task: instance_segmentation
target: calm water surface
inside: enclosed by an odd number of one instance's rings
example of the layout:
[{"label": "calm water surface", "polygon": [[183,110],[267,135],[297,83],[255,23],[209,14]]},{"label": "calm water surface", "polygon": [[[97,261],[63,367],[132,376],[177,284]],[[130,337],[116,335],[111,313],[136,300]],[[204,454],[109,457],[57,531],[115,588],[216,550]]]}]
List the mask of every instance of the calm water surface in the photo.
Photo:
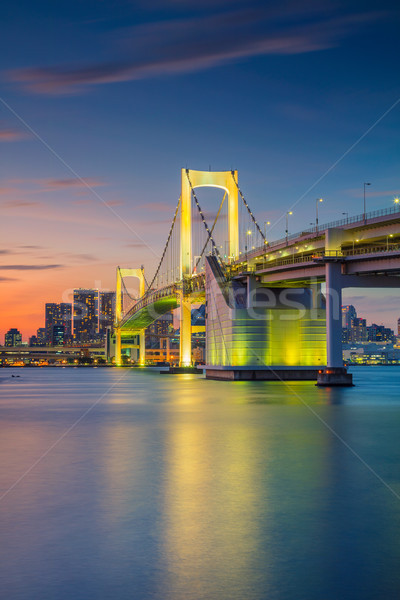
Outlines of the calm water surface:
[{"label": "calm water surface", "polygon": [[354,369],[355,388],[333,390],[316,388],[313,383],[214,382],[190,375],[173,376],[130,369],[0,369],[0,509],[1,519],[0,594],[3,599],[100,600],[341,600],[398,599],[400,595],[400,414],[400,368],[378,367]]}]

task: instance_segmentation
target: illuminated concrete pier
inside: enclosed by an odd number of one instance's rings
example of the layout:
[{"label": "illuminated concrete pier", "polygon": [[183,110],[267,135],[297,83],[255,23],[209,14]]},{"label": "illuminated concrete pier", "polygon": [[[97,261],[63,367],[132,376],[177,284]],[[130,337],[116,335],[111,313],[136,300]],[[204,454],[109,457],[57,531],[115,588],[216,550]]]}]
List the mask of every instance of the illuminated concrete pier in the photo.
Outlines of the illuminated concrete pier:
[{"label": "illuminated concrete pier", "polygon": [[206,321],[206,378],[230,380],[316,380],[318,372],[326,363],[325,309],[315,305],[312,289],[265,288],[261,286],[253,274],[242,275],[228,284],[215,257],[208,257],[206,268],[206,300],[207,304]]}]

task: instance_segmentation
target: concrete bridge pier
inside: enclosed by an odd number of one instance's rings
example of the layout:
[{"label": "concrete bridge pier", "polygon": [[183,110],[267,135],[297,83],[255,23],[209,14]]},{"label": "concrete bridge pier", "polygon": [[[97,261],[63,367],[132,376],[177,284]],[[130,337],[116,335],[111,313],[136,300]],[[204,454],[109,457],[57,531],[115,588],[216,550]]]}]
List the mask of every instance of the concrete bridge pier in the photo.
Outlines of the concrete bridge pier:
[{"label": "concrete bridge pier", "polygon": [[139,365],[141,366],[145,366],[145,330],[141,330],[139,334]]},{"label": "concrete bridge pier", "polygon": [[121,335],[121,331],[118,327],[115,330],[115,337],[116,341],[115,348],[115,363],[117,366],[121,366],[122,362],[122,350]]},{"label": "concrete bridge pier", "polygon": [[341,263],[338,259],[328,260],[325,265],[326,275],[326,333],[327,355],[327,367],[318,371],[317,382],[317,386],[352,386],[352,376],[343,365],[342,346],[342,326],[341,317],[342,295],[342,284]]}]

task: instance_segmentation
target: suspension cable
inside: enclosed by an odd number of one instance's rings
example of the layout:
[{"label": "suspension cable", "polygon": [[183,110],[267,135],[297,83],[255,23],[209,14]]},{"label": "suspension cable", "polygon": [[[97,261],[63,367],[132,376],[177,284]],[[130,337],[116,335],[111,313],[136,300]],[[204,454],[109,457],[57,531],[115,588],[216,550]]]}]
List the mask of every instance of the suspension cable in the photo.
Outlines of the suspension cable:
[{"label": "suspension cable", "polygon": [[220,263],[222,263],[221,257],[219,251],[215,242],[212,236],[212,233],[209,228],[205,219],[199,203],[196,195],[193,188],[189,175],[189,169],[186,169],[186,173],[187,177],[194,199],[202,220],[204,226],[208,234],[207,244],[210,239],[212,245],[213,251],[217,256]]},{"label": "suspension cable", "polygon": [[122,285],[123,290],[122,290],[132,301],[136,301],[138,299],[131,295],[126,287],[124,279],[121,275],[120,271],[121,271],[120,267],[118,267],[118,270],[120,274],[120,278]]},{"label": "suspension cable", "polygon": [[[225,193],[220,204],[218,211],[213,224],[210,232],[211,234],[212,235],[223,205],[227,194],[226,190]],[[195,266],[196,270],[202,258],[208,244],[209,240],[210,239],[207,239],[198,259]]]},{"label": "suspension cable", "polygon": [[238,183],[235,178],[234,172],[232,169],[231,173],[241,198],[243,202],[246,207],[251,218],[256,227],[264,242],[264,244],[266,243],[266,239],[265,235],[258,224],[248,204],[245,199],[239,186]]},{"label": "suspension cable", "polygon": [[154,276],[149,285],[144,295],[145,297],[149,293],[158,275],[164,258],[171,238],[175,224],[178,213],[179,207],[181,202],[181,198],[180,196],[175,210],[173,219],[167,240],[160,260],[156,271]]}]

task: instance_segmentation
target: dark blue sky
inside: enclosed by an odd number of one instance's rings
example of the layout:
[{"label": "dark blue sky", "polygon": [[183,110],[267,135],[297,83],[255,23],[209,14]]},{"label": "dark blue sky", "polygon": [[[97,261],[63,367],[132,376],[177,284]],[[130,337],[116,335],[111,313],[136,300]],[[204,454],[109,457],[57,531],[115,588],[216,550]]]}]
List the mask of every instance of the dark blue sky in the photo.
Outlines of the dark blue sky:
[{"label": "dark blue sky", "polygon": [[[400,98],[398,31],[400,23],[398,2],[285,2],[204,1],[197,4],[180,1],[56,1],[21,2],[3,7],[0,42],[0,188],[3,219],[3,263],[43,266],[41,270],[8,271],[4,276],[17,319],[20,293],[25,286],[39,300],[29,316],[38,320],[43,301],[60,300],[60,295],[77,285],[93,286],[96,281],[111,288],[116,264],[136,266],[144,262],[150,273],[163,246],[179,191],[180,169],[238,169],[241,186],[259,221],[271,220],[271,238],[282,237],[285,226],[281,215],[292,208],[291,231],[302,229],[315,219],[315,198],[321,196],[320,223],[340,218],[343,212],[362,213],[363,182],[370,181],[368,209],[389,207],[400,192],[400,103],[389,110]],[[359,311],[374,316],[370,299],[377,291],[358,300]],[[95,194],[76,180],[75,173],[88,182]],[[387,319],[393,327],[396,308],[391,307]],[[388,304],[399,304],[394,291]],[[343,159],[339,159],[365,135]]]}]

